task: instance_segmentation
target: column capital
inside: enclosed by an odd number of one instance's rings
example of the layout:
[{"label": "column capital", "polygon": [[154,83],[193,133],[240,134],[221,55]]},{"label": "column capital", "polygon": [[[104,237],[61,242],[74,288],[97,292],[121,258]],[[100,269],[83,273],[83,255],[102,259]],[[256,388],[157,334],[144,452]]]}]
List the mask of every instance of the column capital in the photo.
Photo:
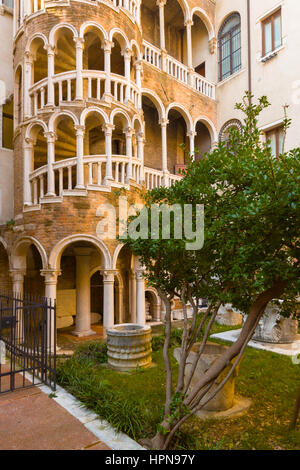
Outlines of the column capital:
[{"label": "column capital", "polygon": [[141,269],[135,271],[136,280],[141,282],[142,281],[146,280],[145,279],[145,276],[144,275],[145,271]]},{"label": "column capital", "polygon": [[49,56],[53,55],[54,57],[55,51],[55,46],[49,44],[43,47],[46,49],[48,56]]},{"label": "column capital", "polygon": [[102,127],[103,132],[107,135],[112,135],[112,133],[115,128],[115,126],[114,125],[109,123],[105,123]]},{"label": "column capital", "polygon": [[32,149],[35,143],[35,140],[32,138],[27,138],[29,137],[25,138],[24,145],[23,144],[24,149]]},{"label": "column capital", "polygon": [[114,279],[118,272],[117,270],[105,269],[107,270],[102,270],[101,273],[103,277],[103,282],[108,283],[114,283]]},{"label": "column capital", "polygon": [[122,56],[124,56],[124,59],[131,59],[131,58],[133,55],[133,51],[129,48],[125,48],[121,53]]},{"label": "column capital", "polygon": [[15,282],[17,281],[22,282],[26,273],[26,269],[16,268],[17,269],[13,269],[9,270],[9,274]]},{"label": "column capital", "polygon": [[47,141],[47,143],[54,143],[56,139],[56,133],[51,131],[46,131],[48,132],[44,132],[44,136],[46,137]]},{"label": "column capital", "polygon": [[46,269],[40,271],[41,276],[45,277],[45,284],[50,285],[56,285],[58,276],[61,275],[61,271],[60,270],[50,269]]},{"label": "column capital", "polygon": [[76,130],[76,135],[78,136],[82,135],[83,136],[85,132],[85,126],[83,125],[74,125],[74,129]]},{"label": "column capital", "polygon": [[144,142],[145,140],[145,134],[141,131],[137,133],[136,134],[137,141]]},{"label": "column capital", "polygon": [[190,27],[194,25],[192,24],[194,24],[192,19],[188,19],[184,24],[186,25],[184,26],[189,26]]},{"label": "column capital", "polygon": [[113,49],[114,45],[113,41],[112,41],[105,39],[102,44],[101,46],[104,51],[105,52],[109,52],[110,54],[112,47]]},{"label": "column capital", "polygon": [[75,47],[79,49],[83,49],[85,40],[83,39],[85,38],[76,37],[74,38],[73,39],[75,43]]},{"label": "column capital", "polygon": [[156,3],[156,5],[160,7],[161,8],[165,6],[167,2],[167,0],[157,0]]},{"label": "column capital", "polygon": [[186,135],[189,137],[194,137],[198,134],[196,132],[192,131],[188,131]]},{"label": "column capital", "polygon": [[161,119],[159,122],[159,123],[161,126],[162,127],[167,127],[168,123],[169,125],[169,120],[167,119]]},{"label": "column capital", "polygon": [[135,129],[133,128],[128,127],[126,128],[125,128],[123,132],[126,136],[127,137],[133,137],[131,136],[135,133]]},{"label": "column capital", "polygon": [[25,62],[28,64],[32,64],[34,60],[34,58],[33,54],[29,51],[25,51],[24,58],[25,56]]},{"label": "column capital", "polygon": [[133,65],[136,67],[134,68],[141,70],[142,66],[142,60],[139,60],[139,59],[135,61]]}]

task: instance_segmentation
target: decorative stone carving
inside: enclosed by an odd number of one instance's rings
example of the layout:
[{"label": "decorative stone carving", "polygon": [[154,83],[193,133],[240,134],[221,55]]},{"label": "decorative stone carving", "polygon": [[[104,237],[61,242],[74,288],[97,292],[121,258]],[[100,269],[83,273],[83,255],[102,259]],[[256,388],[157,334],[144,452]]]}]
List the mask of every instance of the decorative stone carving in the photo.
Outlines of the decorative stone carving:
[{"label": "decorative stone carving", "polygon": [[146,298],[145,303],[145,307],[146,321],[151,321],[152,319],[152,317],[150,309],[150,303]]},{"label": "decorative stone carving", "polygon": [[225,304],[227,305],[222,305],[219,309],[216,319],[216,323],[220,325],[224,325],[231,326],[241,325],[243,320],[243,317],[241,313],[234,309],[233,309],[231,304]]},{"label": "decorative stone carving", "polygon": [[141,367],[145,368],[151,366],[152,360],[151,333],[151,326],[132,324],[119,324],[107,329],[108,364],[109,368],[120,371],[127,371],[135,369],[137,367]]},{"label": "decorative stone carving", "polygon": [[[211,342],[207,342],[202,355],[197,366],[188,391],[188,394],[192,393],[200,379],[209,368],[228,348],[227,346],[219,345]],[[204,406],[202,410],[219,412],[228,410],[234,406],[235,377],[238,373],[238,366],[234,373],[222,389],[217,393],[215,397]],[[200,344],[201,343],[196,343],[192,348],[187,360],[184,380],[187,380],[191,372],[193,363],[197,354]],[[205,402],[209,396],[211,396],[218,386],[228,373],[233,363],[230,363],[226,369],[220,375],[217,380],[217,382],[203,398],[200,403]],[[180,348],[176,348],[174,351],[174,357],[179,363],[180,359]]]},{"label": "decorative stone carving", "polygon": [[252,338],[252,340],[270,343],[288,344],[292,343],[297,339],[298,329],[298,321],[290,318],[285,318],[281,316],[280,311],[280,307],[271,303],[267,307],[264,314],[259,323]]}]

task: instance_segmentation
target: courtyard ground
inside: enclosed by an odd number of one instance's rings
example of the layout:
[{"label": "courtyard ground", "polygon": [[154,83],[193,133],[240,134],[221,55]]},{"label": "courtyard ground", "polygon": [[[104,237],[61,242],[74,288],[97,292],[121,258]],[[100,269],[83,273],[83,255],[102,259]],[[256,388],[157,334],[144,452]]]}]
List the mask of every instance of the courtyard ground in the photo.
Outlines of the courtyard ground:
[{"label": "courtyard ground", "polygon": [[68,412],[40,389],[36,386],[28,389],[23,389],[10,393],[5,394],[0,396],[0,450],[109,450],[109,448],[104,444],[77,419]]},{"label": "courtyard ground", "polygon": [[[294,431],[287,431],[291,417],[299,384],[299,365],[293,364],[291,358],[268,352],[255,350],[247,347],[236,382],[236,394],[252,399],[252,405],[242,417],[202,421],[197,418],[193,418],[185,424],[173,443],[174,449],[300,449],[300,426]],[[58,374],[60,383],[87,406],[92,409],[100,416],[108,420],[115,428],[128,434],[137,440],[153,435],[161,418],[164,400],[164,384],[165,380],[161,338],[155,338],[153,358],[154,367],[146,370],[139,369],[129,373],[120,373],[107,369],[105,362],[105,346],[98,341],[80,346],[73,357],[60,363]],[[219,332],[229,328],[220,327],[216,325],[213,332]],[[176,361],[172,359],[172,367],[176,370],[177,366]],[[174,332],[174,347],[178,335]],[[159,334],[161,327],[157,327],[155,333]]]}]

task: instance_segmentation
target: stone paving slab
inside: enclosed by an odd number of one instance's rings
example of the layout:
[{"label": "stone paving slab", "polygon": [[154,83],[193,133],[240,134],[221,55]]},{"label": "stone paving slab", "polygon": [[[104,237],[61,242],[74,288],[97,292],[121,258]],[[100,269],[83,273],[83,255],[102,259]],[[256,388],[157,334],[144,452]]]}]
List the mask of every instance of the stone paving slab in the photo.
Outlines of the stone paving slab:
[{"label": "stone paving slab", "polygon": [[[276,344],[257,341],[251,340],[248,344],[248,346],[259,350],[264,350],[282,355],[293,357],[294,356],[298,356],[300,353],[300,336],[298,334],[297,339],[294,343],[290,344]],[[235,342],[240,335],[241,329],[236,330],[232,330],[224,332],[211,335],[211,338],[214,338],[222,340],[231,342]]]},{"label": "stone paving slab", "polygon": [[110,448],[102,442],[77,419],[68,412],[53,399],[49,398],[48,394],[43,393],[39,387],[33,387],[29,389],[20,390],[0,396],[0,450],[104,450],[109,450]]}]

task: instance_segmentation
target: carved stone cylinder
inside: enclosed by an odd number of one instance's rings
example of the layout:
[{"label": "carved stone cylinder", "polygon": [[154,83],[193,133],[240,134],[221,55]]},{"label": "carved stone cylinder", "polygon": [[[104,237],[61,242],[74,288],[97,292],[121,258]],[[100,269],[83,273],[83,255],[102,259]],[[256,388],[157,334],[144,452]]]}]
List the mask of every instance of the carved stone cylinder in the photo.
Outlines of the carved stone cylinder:
[{"label": "carved stone cylinder", "polygon": [[120,324],[108,329],[107,330],[108,362],[108,367],[115,370],[122,371],[127,371],[135,369],[137,367],[141,367],[145,368],[151,366],[152,362],[151,331],[151,327],[149,326],[134,324]]}]

